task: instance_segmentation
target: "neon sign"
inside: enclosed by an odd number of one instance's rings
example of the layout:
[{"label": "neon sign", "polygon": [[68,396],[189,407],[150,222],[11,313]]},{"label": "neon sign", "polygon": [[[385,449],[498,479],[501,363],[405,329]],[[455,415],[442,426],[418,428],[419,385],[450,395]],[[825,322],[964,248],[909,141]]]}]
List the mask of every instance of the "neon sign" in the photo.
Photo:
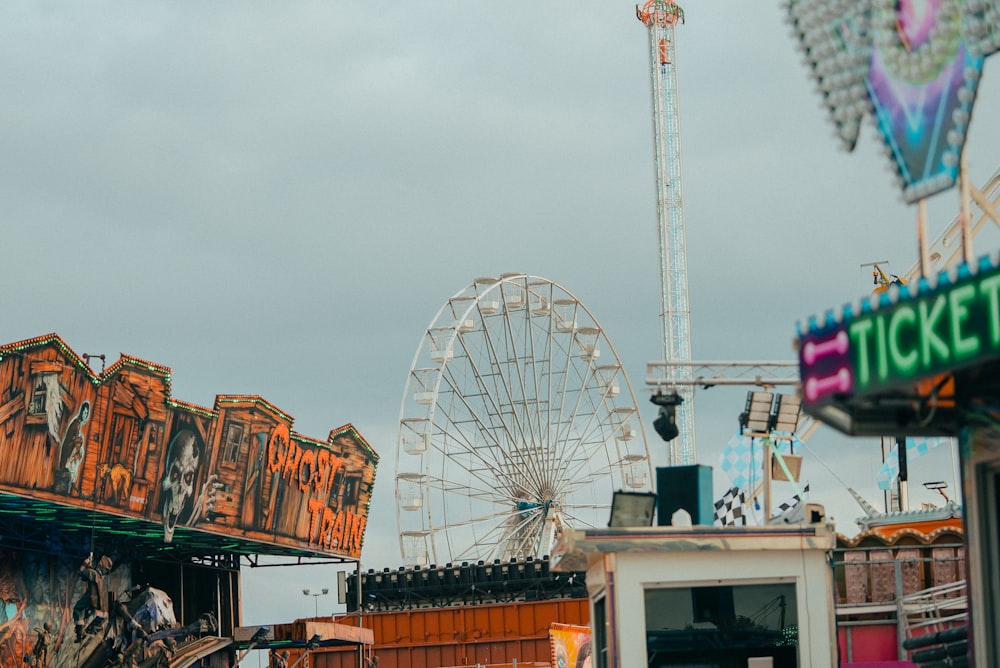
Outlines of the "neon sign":
[{"label": "neon sign", "polygon": [[871,113],[894,164],[905,202],[912,203],[953,186],[959,170],[959,160],[966,138],[985,57],[1000,49],[1000,0],[790,0],[787,4],[790,21],[841,143],[848,150],[854,149],[863,117]]},{"label": "neon sign", "polygon": [[951,275],[939,274],[936,290],[924,279],[910,291],[881,295],[858,305],[846,305],[840,318],[829,312],[822,321],[811,320],[806,331],[800,331],[798,347],[804,401],[808,406],[825,403],[844,396],[861,396],[916,383],[929,377],[971,366],[1000,355],[1000,265],[988,258],[982,258],[975,274],[964,264]]}]

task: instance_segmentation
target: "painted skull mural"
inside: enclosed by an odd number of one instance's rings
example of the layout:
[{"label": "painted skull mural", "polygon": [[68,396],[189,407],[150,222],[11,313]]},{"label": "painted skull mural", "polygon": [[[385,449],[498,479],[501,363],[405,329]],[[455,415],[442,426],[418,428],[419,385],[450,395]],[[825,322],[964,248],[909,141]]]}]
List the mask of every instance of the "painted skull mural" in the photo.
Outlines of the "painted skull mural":
[{"label": "painted skull mural", "polygon": [[199,472],[202,462],[203,447],[195,433],[189,429],[182,429],[175,434],[168,449],[164,478],[161,483],[162,515],[164,534],[164,542],[172,542],[174,531],[179,521],[182,525],[192,525],[205,514],[213,509],[219,485],[216,474],[211,474],[196,494],[195,488],[198,483]]}]

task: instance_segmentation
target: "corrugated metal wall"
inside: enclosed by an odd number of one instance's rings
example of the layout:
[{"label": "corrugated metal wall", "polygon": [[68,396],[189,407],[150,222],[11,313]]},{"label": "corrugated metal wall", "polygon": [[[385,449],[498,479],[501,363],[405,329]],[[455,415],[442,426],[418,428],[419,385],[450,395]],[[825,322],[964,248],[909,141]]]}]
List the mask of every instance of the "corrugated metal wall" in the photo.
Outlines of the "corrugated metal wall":
[{"label": "corrugated metal wall", "polygon": [[[423,609],[365,614],[362,625],[373,629],[375,640],[374,655],[378,657],[378,668],[437,668],[474,665],[509,664],[516,659],[519,664],[536,662],[548,665],[550,658],[548,631],[553,622],[581,625],[589,625],[588,598],[444,608]],[[310,659],[312,668],[360,668],[356,649],[325,648],[315,651]],[[349,619],[338,619],[342,623],[350,623]]]}]

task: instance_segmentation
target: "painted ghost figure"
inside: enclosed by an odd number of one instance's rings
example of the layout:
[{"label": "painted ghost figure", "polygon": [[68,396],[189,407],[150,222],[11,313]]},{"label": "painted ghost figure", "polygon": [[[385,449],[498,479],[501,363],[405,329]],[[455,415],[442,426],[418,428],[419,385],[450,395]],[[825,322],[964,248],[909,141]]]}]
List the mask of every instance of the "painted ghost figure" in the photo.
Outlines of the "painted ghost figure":
[{"label": "painted ghost figure", "polygon": [[194,432],[188,429],[181,429],[173,438],[168,449],[164,477],[161,484],[162,494],[162,516],[164,531],[164,542],[172,542],[174,531],[178,523],[189,526],[194,524],[206,513],[213,509],[219,485],[216,474],[211,474],[200,490],[195,490],[203,455],[202,446],[197,440]]},{"label": "painted ghost figure", "polygon": [[65,494],[75,492],[79,495],[81,493],[79,475],[79,470],[85,456],[85,444],[86,438],[84,429],[89,419],[90,411],[90,404],[87,400],[80,405],[77,415],[68,424],[62,439],[59,458],[59,463],[55,478],[57,491]]}]

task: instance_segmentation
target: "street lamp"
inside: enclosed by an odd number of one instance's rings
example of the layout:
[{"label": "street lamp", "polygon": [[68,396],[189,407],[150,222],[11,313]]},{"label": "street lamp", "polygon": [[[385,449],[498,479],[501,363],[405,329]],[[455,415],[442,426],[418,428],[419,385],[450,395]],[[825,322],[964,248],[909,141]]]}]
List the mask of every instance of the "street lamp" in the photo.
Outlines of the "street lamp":
[{"label": "street lamp", "polygon": [[302,590],[304,595],[314,597],[314,604],[315,612],[314,617],[318,617],[318,597],[321,596],[326,595],[330,592],[328,588],[322,588],[320,592],[312,593],[310,589],[307,588]]}]

